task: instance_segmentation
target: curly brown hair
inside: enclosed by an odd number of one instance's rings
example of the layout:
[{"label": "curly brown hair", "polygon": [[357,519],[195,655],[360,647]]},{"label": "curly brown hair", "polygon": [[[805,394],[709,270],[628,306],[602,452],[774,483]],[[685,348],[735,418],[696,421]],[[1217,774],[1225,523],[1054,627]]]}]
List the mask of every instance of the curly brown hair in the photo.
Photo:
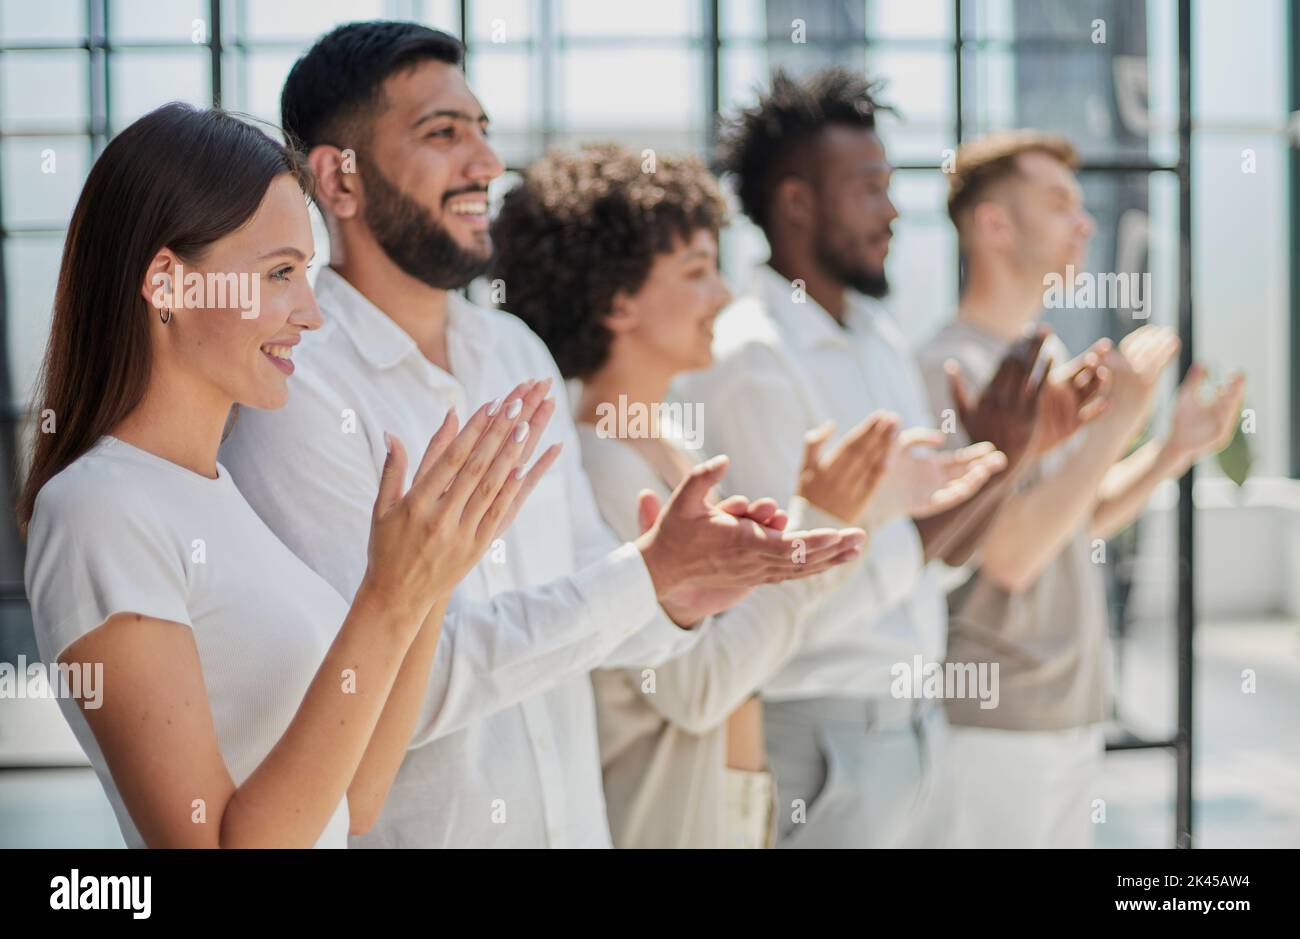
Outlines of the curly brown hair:
[{"label": "curly brown hair", "polygon": [[526,170],[522,183],[506,195],[490,231],[496,252],[492,277],[504,281],[505,295],[501,305],[520,318],[545,342],[564,377],[586,378],[598,370],[608,357],[612,334],[604,321],[618,292],[636,293],[644,284],[656,257],[670,251],[702,229],[717,234],[727,221],[726,203],[720,188],[704,163],[697,157],[642,155],[613,144],[598,144],[570,152],[553,150]]}]

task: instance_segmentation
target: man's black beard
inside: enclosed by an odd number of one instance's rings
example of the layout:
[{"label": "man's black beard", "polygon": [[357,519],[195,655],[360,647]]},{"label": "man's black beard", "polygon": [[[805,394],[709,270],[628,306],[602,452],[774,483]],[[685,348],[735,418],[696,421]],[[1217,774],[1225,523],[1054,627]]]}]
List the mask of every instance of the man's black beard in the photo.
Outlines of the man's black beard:
[{"label": "man's black beard", "polygon": [[362,161],[361,172],[366,201],[364,219],[380,247],[401,270],[431,287],[444,290],[457,289],[465,286],[491,268],[493,257],[490,249],[480,254],[462,247],[431,215],[428,210],[388,181],[381,172]]},{"label": "man's black beard", "polygon": [[877,299],[882,299],[888,296],[890,288],[886,275],[883,270],[875,273],[861,270],[851,276],[845,276],[844,281],[849,287],[867,296]]},{"label": "man's black beard", "polygon": [[878,299],[886,297],[889,292],[889,284],[883,267],[877,271],[868,270],[860,262],[843,260],[831,246],[825,236],[823,230],[819,229],[815,239],[814,247],[815,259],[819,266],[833,277],[852,289],[870,297]]}]

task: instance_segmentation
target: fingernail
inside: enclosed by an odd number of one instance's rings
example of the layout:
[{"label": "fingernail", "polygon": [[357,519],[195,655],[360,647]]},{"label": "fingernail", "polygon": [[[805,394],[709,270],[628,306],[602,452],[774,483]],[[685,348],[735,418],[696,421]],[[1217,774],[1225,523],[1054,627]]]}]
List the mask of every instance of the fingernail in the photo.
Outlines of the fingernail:
[{"label": "fingernail", "polygon": [[513,419],[519,415],[522,409],[522,399],[516,398],[511,403],[507,409],[505,416],[508,419]]},{"label": "fingernail", "polygon": [[493,401],[487,412],[488,416],[493,416],[497,411],[502,400],[498,398],[493,400]]},{"label": "fingernail", "polygon": [[386,431],[383,433],[383,437],[385,444],[386,452],[391,453],[393,448],[393,439],[392,434]]},{"label": "fingernail", "polygon": [[520,423],[514,432],[514,439],[516,443],[522,443],[527,437],[529,433],[529,423],[526,421]]},{"label": "fingernail", "polygon": [[522,480],[525,475],[525,469],[522,465],[517,467],[513,475],[516,480]]}]

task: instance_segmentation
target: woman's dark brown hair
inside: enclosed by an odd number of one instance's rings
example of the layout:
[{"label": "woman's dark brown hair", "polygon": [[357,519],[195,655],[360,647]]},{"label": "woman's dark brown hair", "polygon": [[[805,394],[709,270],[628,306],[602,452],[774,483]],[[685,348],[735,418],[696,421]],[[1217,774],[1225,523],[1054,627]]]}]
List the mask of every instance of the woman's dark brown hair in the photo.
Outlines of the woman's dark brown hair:
[{"label": "woman's dark brown hair", "polygon": [[45,413],[53,414],[54,432],[36,433],[33,458],[17,506],[18,523],[24,532],[43,484],[86,452],[142,401],[152,372],[149,317],[157,314],[141,294],[149,264],[164,246],[186,261],[199,262],[212,243],[243,226],[255,213],[274,178],[289,173],[310,193],[310,173],[300,156],[231,114],[172,102],[135,121],[112,140],[91,169],[69,225],[55,297],[51,331],[34,398],[38,424]]}]

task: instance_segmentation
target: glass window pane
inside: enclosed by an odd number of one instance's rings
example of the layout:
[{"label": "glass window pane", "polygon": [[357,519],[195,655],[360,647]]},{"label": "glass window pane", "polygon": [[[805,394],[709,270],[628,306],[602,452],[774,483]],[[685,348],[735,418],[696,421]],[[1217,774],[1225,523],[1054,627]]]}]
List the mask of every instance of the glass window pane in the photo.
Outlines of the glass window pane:
[{"label": "glass window pane", "polygon": [[1232,368],[1241,368],[1247,376],[1247,405],[1256,412],[1257,432],[1249,438],[1255,461],[1251,476],[1288,474],[1291,407],[1289,345],[1289,277],[1295,249],[1289,244],[1286,200],[1279,196],[1288,189],[1287,142],[1282,134],[1240,133],[1198,133],[1193,143],[1193,264],[1197,358],[1204,358],[1218,376]]},{"label": "glass window pane", "polygon": [[46,227],[61,228],[67,225],[89,167],[90,144],[86,137],[69,138],[12,138],[0,140],[0,171],[3,175],[3,222],[6,227]]},{"label": "glass window pane", "polygon": [[12,235],[4,240],[4,254],[8,286],[7,301],[7,320],[11,385],[14,404],[25,408],[30,402],[33,387],[47,341],[64,235],[60,233],[45,235]]},{"label": "glass window pane", "polygon": [[884,102],[896,107],[908,125],[929,124],[952,124],[954,120],[953,90],[954,86],[953,58],[950,53],[893,49],[886,47],[870,47],[866,53],[867,72],[871,77],[883,79],[885,83],[880,95]]},{"label": "glass window pane", "polygon": [[1168,165],[1176,164],[1178,155],[1179,72],[1177,46],[1177,11],[1170,3],[1153,1],[1147,3],[1148,19],[1147,31],[1146,106],[1149,129],[1150,156],[1153,160]]},{"label": "glass window pane", "polygon": [[1262,37],[1287,35],[1287,14],[1282,4],[1269,2],[1253,4],[1248,15],[1244,15],[1242,8],[1227,4],[1201,2],[1194,4],[1193,39],[1193,95],[1194,118],[1198,125],[1211,124],[1237,126],[1277,121],[1287,110],[1287,56],[1283,42],[1261,41]]},{"label": "glass window pane", "polygon": [[83,43],[87,32],[86,7],[84,0],[42,0],[38,3],[0,3],[0,44],[9,44],[30,42],[57,43]]},{"label": "glass window pane", "polygon": [[593,49],[567,50],[561,63],[562,91],[558,116],[569,129],[634,127],[673,130],[703,126],[705,120],[704,95],[704,64],[698,51],[687,49]]},{"label": "glass window pane", "polygon": [[939,170],[896,171],[891,181],[890,193],[900,215],[893,225],[894,237],[886,264],[892,292],[885,302],[904,334],[914,346],[919,344],[954,314],[956,299],[956,255],[955,234],[943,211],[947,180]]},{"label": "glass window pane", "polygon": [[[1090,45],[1051,50],[1035,46],[1016,50],[992,49],[968,53],[965,60],[965,136],[970,137],[1001,129],[1032,127],[1064,135],[1071,140],[1085,160],[1170,159],[1176,152],[1174,117],[1166,110],[1172,102],[1162,95],[1153,111],[1149,91],[1151,70],[1160,65],[1144,55],[1112,55],[1103,48]],[[1062,107],[1062,96],[1068,95],[1072,106]]]},{"label": "glass window pane", "polygon": [[0,131],[7,132],[30,130],[84,130],[88,120],[88,54],[80,51],[61,52],[7,52],[0,56]]},{"label": "glass window pane", "polygon": [[1015,56],[1002,50],[982,50],[977,53],[968,49],[963,58],[963,114],[965,136],[969,138],[995,130],[1018,126],[1016,117],[1017,97]]},{"label": "glass window pane", "polygon": [[533,19],[536,13],[535,5],[527,0],[478,0],[469,4],[469,32],[472,47],[483,43],[508,44],[530,39],[535,29]]},{"label": "glass window pane", "polygon": [[729,41],[741,38],[763,37],[766,31],[766,21],[764,9],[764,0],[729,0],[720,4],[720,29],[722,40]]},{"label": "glass window pane", "polygon": [[733,222],[721,232],[720,243],[721,267],[728,284],[737,296],[743,295],[750,290],[754,267],[766,261],[770,253],[765,236],[749,219],[740,214],[738,203],[734,198],[734,191],[728,186],[728,192],[733,208]]},{"label": "glass window pane", "polygon": [[468,59],[467,70],[470,87],[491,119],[493,134],[503,131],[517,131],[541,124],[544,118],[539,91],[541,85],[537,58],[526,50],[515,46],[494,46],[487,52],[471,50]]},{"label": "glass window pane", "polygon": [[752,105],[756,99],[758,92],[767,88],[770,78],[765,47],[758,45],[724,44],[720,52],[719,74],[720,92],[720,106],[724,115],[729,115],[739,108]]},{"label": "glass window pane", "polygon": [[186,43],[205,43],[210,35],[210,26],[208,22],[209,4],[204,0],[174,0],[161,4],[153,0],[109,0],[108,27],[111,39],[116,44],[138,41]]},{"label": "glass window pane", "polygon": [[1000,38],[1005,39],[1015,35],[1013,0],[985,0],[981,3],[963,5],[962,31],[964,39]]},{"label": "glass window pane", "polygon": [[878,123],[878,131],[887,151],[888,159],[896,166],[907,164],[939,167],[947,152],[956,148],[954,131],[951,125],[916,123],[909,121],[904,122],[888,114],[882,114]]},{"label": "glass window pane", "polygon": [[915,348],[954,315],[957,300],[956,245],[955,235],[948,221],[902,216],[893,225],[894,236],[887,264],[891,292],[885,303],[911,345]]},{"label": "glass window pane", "polygon": [[809,41],[805,44],[792,44],[781,40],[754,45],[742,44],[723,44],[721,63],[723,102],[753,101],[754,95],[752,77],[757,76],[759,83],[766,90],[771,75],[778,67],[795,76],[804,76],[832,65],[840,65],[851,69],[864,70],[866,66],[866,45],[864,41],[830,44]]},{"label": "glass window pane", "polygon": [[773,44],[815,44],[839,41],[863,41],[866,36],[866,4],[860,1],[838,0],[810,4],[805,0],[765,0],[764,9],[766,23],[764,33]]},{"label": "glass window pane", "polygon": [[432,27],[459,37],[461,25],[458,0],[424,0],[423,9],[423,15],[420,21]]},{"label": "glass window pane", "polygon": [[890,197],[901,217],[915,222],[936,223],[948,223],[946,212],[946,200],[948,188],[948,177],[939,170],[896,171],[890,182]]},{"label": "glass window pane", "polygon": [[242,25],[244,38],[252,40],[313,40],[339,24],[355,21],[385,18],[388,12],[384,0],[277,0],[273,3],[255,2],[246,3],[241,6],[246,12],[246,18]]},{"label": "glass window pane", "polygon": [[240,55],[227,55],[223,70],[223,96],[227,106],[279,126],[280,118],[280,95],[289,71],[300,54],[295,50],[263,49]]},{"label": "glass window pane", "polygon": [[1174,17],[1167,21],[1176,27],[1176,0],[1035,0],[1031,3],[1008,0],[980,0],[963,3],[963,38],[970,40],[1051,40],[1092,43],[1103,38],[1100,26],[1093,26],[1096,20],[1104,22],[1104,41],[1108,44],[1123,40],[1135,21],[1143,21],[1160,5]]},{"label": "glass window pane", "polygon": [[951,41],[953,35],[952,0],[836,0],[825,0],[814,5],[802,0],[723,0],[720,9],[720,28],[724,40],[765,38],[775,42],[803,41],[810,45],[869,39],[876,41],[889,39]]},{"label": "glass window pane", "polygon": [[468,83],[491,119],[490,140],[499,157],[509,166],[524,166],[541,154],[543,144],[546,116],[542,100],[541,62],[539,57],[519,45],[482,43],[471,47],[467,60]]},{"label": "glass window pane", "polygon": [[993,129],[1021,126],[1043,127],[1072,137],[1087,159],[1173,161],[1177,154],[1177,11],[1174,0],[1079,0],[1018,4],[1005,0],[964,5],[963,31],[969,43],[964,60],[967,136]]},{"label": "glass window pane", "polygon": [[594,37],[642,36],[698,36],[704,28],[702,17],[703,5],[695,0],[658,0],[654,3],[610,3],[605,0],[560,0],[560,29],[564,35]]},{"label": "glass window pane", "polygon": [[114,132],[119,131],[143,115],[165,103],[181,101],[198,106],[211,106],[210,71],[210,57],[206,47],[180,51],[137,51],[110,53],[110,114]]},{"label": "glass window pane", "polygon": [[933,38],[938,40],[951,39],[953,35],[953,5],[951,0],[867,0],[867,34],[873,38],[906,38],[910,39]]}]

